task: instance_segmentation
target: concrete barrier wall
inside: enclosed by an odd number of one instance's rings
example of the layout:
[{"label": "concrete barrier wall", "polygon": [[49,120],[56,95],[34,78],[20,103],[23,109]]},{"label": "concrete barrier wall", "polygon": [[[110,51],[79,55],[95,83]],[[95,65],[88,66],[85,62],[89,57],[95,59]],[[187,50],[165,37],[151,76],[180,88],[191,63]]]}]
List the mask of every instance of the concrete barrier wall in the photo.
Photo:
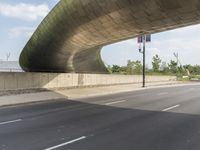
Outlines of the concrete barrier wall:
[{"label": "concrete barrier wall", "polygon": [[[136,75],[120,75],[98,74],[77,74],[57,73],[0,73],[0,90],[10,90],[27,89],[44,88],[48,89],[57,88],[69,88],[74,87],[95,86],[108,85],[119,84],[123,84],[138,83],[142,82],[142,76]],[[172,81],[176,80],[176,76],[147,76],[146,78],[147,82],[151,82]]]}]

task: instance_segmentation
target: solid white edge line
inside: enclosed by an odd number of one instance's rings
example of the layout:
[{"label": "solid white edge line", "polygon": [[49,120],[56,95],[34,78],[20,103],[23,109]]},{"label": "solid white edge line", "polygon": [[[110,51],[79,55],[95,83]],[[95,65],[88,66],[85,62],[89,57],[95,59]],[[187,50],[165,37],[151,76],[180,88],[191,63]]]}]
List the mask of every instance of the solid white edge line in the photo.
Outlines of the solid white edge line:
[{"label": "solid white edge line", "polygon": [[22,119],[16,119],[18,120],[13,120],[4,122],[0,122],[0,125],[5,125],[6,124],[18,122],[22,121]]},{"label": "solid white edge line", "polygon": [[86,136],[82,136],[82,137],[69,141],[55,146],[49,148],[43,149],[46,150],[52,150],[56,149],[60,147],[62,147],[66,145],[72,144],[72,143],[88,138]]},{"label": "solid white edge line", "polygon": [[162,110],[162,111],[166,111],[171,110],[180,106],[181,105],[177,105],[170,107]]},{"label": "solid white edge line", "polygon": [[105,104],[105,105],[109,105],[121,103],[128,101],[126,100],[120,100],[122,101],[117,101],[106,103]]}]

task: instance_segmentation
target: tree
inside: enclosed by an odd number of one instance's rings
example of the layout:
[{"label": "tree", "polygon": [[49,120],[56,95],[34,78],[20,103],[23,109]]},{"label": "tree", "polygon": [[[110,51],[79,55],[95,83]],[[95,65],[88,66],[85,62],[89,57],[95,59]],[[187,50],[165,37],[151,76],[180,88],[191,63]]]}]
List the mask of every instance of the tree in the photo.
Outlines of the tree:
[{"label": "tree", "polygon": [[121,66],[120,69],[120,73],[123,74],[127,74],[127,66]]},{"label": "tree", "polygon": [[142,66],[141,61],[137,61],[139,60],[135,61],[135,67],[134,71],[137,75],[138,74],[142,73]]},{"label": "tree", "polygon": [[162,62],[161,66],[160,67],[160,72],[164,74],[169,74],[170,73],[168,65],[166,62]]},{"label": "tree", "polygon": [[157,54],[154,56],[153,55],[152,67],[153,65],[153,70],[154,72],[158,72],[160,68],[160,66],[161,60]]},{"label": "tree", "polygon": [[190,74],[191,72],[191,75],[200,75],[200,66],[198,65],[193,66],[189,64],[190,65],[186,65],[182,66],[187,70],[188,70]]},{"label": "tree", "polygon": [[162,62],[161,67],[160,65],[160,70],[162,71],[166,70],[164,69],[167,68],[167,63],[166,62]]},{"label": "tree", "polygon": [[178,69],[178,63],[172,60],[171,59],[170,64],[168,64],[170,72],[175,73],[177,73]]},{"label": "tree", "polygon": [[133,75],[133,69],[134,65],[132,61],[130,60],[128,60],[127,65],[127,71],[126,69],[127,74],[131,75],[132,73]]},{"label": "tree", "polygon": [[108,72],[111,74],[112,72],[112,68],[109,64],[107,67]]},{"label": "tree", "polygon": [[127,72],[126,70],[127,74],[131,75],[129,74],[140,74],[142,70],[142,66],[141,62],[137,60],[138,61],[134,61],[128,60],[127,67]]},{"label": "tree", "polygon": [[113,65],[112,69],[112,73],[119,73],[120,71],[120,66],[116,65]]}]

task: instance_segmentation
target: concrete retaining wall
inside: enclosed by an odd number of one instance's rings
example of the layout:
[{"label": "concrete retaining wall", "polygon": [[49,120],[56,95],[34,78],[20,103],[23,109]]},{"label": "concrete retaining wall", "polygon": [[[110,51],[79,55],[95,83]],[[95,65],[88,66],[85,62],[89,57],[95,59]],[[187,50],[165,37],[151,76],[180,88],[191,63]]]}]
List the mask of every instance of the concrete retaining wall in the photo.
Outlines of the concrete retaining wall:
[{"label": "concrete retaining wall", "polygon": [[[95,86],[106,85],[121,84],[138,83],[142,82],[142,76],[136,75],[135,76],[131,75],[117,75],[95,74],[80,74],[54,73],[0,73],[0,89],[1,91],[8,90],[29,89],[42,88],[50,89],[55,88],[69,88],[74,87]],[[174,81],[176,80],[176,77],[172,76],[147,76],[146,78],[147,82]]]}]

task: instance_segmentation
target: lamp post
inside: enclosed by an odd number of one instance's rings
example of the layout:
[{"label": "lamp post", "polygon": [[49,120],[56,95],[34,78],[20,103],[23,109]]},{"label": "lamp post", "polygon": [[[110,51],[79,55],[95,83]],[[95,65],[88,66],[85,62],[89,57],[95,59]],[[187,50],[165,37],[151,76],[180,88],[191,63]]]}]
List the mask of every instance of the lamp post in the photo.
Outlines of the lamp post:
[{"label": "lamp post", "polygon": [[145,66],[145,62],[146,48],[146,36],[143,36],[143,86],[142,86],[144,89],[145,85],[145,79],[146,75]]},{"label": "lamp post", "polygon": [[[142,87],[144,88],[145,87],[146,79],[146,69],[145,65],[146,61],[145,62],[146,56],[146,42],[151,42],[151,35],[141,35],[143,36],[139,36],[138,39],[138,43],[140,44],[139,47],[139,52],[143,54],[143,82]],[[141,49],[141,42],[143,45],[143,49]]]}]

